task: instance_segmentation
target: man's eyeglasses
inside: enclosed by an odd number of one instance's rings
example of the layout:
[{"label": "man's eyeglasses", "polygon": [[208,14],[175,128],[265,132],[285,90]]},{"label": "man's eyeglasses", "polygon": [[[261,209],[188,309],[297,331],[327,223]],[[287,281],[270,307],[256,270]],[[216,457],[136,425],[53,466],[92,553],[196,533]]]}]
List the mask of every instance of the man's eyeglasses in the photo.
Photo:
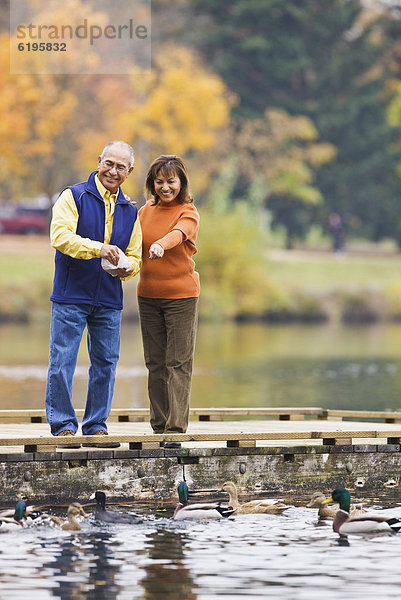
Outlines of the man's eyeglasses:
[{"label": "man's eyeglasses", "polygon": [[119,173],[124,173],[128,171],[129,169],[130,168],[125,165],[121,164],[117,164],[109,160],[104,160],[103,159],[102,164],[109,169],[115,168]]}]

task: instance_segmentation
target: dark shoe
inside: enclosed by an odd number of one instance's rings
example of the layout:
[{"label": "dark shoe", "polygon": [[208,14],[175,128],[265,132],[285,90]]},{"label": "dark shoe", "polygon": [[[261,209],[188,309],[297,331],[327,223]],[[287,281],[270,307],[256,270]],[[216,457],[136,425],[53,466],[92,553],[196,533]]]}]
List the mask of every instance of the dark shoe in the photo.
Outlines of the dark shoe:
[{"label": "dark shoe", "polygon": [[[106,448],[116,448],[120,447],[120,443],[116,442],[112,442],[114,443],[86,443],[82,444],[83,447],[87,447]],[[104,430],[100,430],[92,434],[89,435],[102,436],[107,436],[108,432]]]},{"label": "dark shoe", "polygon": [[[56,437],[72,437],[76,434],[71,430],[63,430],[56,435]],[[65,445],[67,444],[61,445],[58,444],[57,447],[67,449],[78,449],[82,446],[79,444],[73,444]]]},{"label": "dark shoe", "polygon": [[164,448],[167,449],[177,449],[181,448],[181,442],[173,441],[165,441],[164,444]]}]

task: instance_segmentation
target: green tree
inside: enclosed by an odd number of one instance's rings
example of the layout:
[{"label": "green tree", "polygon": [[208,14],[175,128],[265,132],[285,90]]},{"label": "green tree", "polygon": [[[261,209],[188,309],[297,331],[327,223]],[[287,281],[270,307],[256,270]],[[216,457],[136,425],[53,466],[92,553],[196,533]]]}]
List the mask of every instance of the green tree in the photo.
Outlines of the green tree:
[{"label": "green tree", "polygon": [[286,247],[291,248],[296,238],[303,238],[307,233],[311,220],[310,216],[322,202],[322,196],[315,184],[315,170],[335,157],[335,150],[332,145],[319,143],[317,131],[310,119],[304,116],[291,116],[281,109],[270,109],[265,111],[263,120],[259,118],[239,120],[239,126],[233,139],[232,146],[238,152],[237,190],[257,208],[267,206],[272,215],[271,226],[282,226],[286,232]]},{"label": "green tree", "polygon": [[356,0],[222,0],[217,3],[212,0],[191,0],[195,15],[209,18],[198,43],[206,57],[240,99],[236,113],[246,117],[260,117],[267,107],[281,107],[293,115],[303,114],[311,118],[318,132],[320,141],[333,144],[337,150],[337,157],[316,172],[316,180],[327,209],[321,213],[324,217],[331,211],[339,212],[351,223],[360,223],[360,231],[376,240],[385,235],[398,237],[401,204],[397,199],[400,185],[395,176],[395,168],[400,155],[393,149],[397,131],[387,122],[386,111],[392,92],[388,85],[392,64],[387,60],[390,41],[384,34],[389,25],[382,15],[366,20],[361,2]]},{"label": "green tree", "polygon": [[211,186],[208,197],[200,209],[201,225],[198,241],[199,254],[195,255],[196,265],[201,277],[202,283],[201,310],[202,316],[210,319],[233,318],[240,316],[261,316],[268,310],[274,310],[276,304],[282,304],[281,291],[269,279],[269,262],[267,258],[267,234],[260,222],[260,214],[245,202],[239,201],[232,206],[231,200],[237,177],[237,161],[232,157],[223,167]]}]

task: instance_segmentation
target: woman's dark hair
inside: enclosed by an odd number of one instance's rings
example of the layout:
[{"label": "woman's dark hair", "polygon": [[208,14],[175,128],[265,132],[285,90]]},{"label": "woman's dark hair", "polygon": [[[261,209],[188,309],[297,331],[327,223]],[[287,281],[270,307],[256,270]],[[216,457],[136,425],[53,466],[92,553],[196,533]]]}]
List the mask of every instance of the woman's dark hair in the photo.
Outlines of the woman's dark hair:
[{"label": "woman's dark hair", "polygon": [[145,181],[145,194],[147,199],[154,198],[154,205],[158,203],[160,199],[155,190],[154,182],[159,176],[163,176],[167,178],[173,176],[178,176],[181,183],[181,188],[177,198],[178,201],[184,203],[192,203],[193,199],[190,192],[187,170],[182,159],[175,155],[162,155],[151,163]]}]

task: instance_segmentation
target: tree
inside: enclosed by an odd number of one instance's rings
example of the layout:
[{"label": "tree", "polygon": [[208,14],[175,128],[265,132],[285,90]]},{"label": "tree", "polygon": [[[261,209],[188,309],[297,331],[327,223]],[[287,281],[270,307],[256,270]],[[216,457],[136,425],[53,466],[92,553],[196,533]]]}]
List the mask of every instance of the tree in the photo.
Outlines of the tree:
[{"label": "tree", "polygon": [[163,45],[155,57],[152,72],[141,77],[131,76],[128,85],[132,98],[131,102],[123,107],[114,123],[115,130],[126,136],[135,147],[143,148],[138,160],[138,170],[144,174],[144,166],[159,154],[175,154],[188,157],[191,162],[191,182],[199,190],[206,187],[209,181],[199,163],[204,164],[205,156],[218,141],[220,133],[229,123],[231,107],[235,100],[220,77],[204,68],[197,55],[187,48],[167,45]]},{"label": "tree", "polygon": [[237,167],[235,158],[231,158],[222,167],[218,176],[214,179],[209,191],[207,199],[200,209],[201,226],[197,245],[200,253],[196,255],[196,264],[202,280],[201,312],[203,316],[210,319],[231,318],[241,315],[262,315],[275,304],[281,292],[268,279],[268,262],[266,254],[267,232],[260,225],[260,213],[243,201],[239,201],[232,205],[232,197],[237,178]]},{"label": "tree", "polygon": [[321,192],[315,187],[315,171],[335,156],[335,149],[332,145],[320,143],[317,139],[317,131],[310,119],[303,116],[292,116],[280,109],[270,109],[265,111],[263,118],[248,119],[238,118],[225,139],[224,150],[226,157],[225,162],[234,165],[232,176],[234,183],[231,187],[232,200],[243,199],[260,218],[265,206],[271,211],[271,226],[281,226],[287,231],[287,247],[292,247],[295,238],[303,238],[310,224],[310,215],[322,201]]},{"label": "tree", "polygon": [[32,196],[45,192],[49,198],[72,182],[82,180],[96,165],[97,153],[110,139],[123,139],[133,144],[137,152],[136,168],[126,187],[128,193],[135,194],[142,188],[146,165],[158,153],[172,153],[190,155],[194,158],[193,178],[198,187],[206,186],[207,180],[196,159],[197,154],[204,155],[215,143],[220,130],[228,124],[232,99],[220,77],[208,72],[193,53],[184,48],[171,50],[163,47],[155,57],[155,66],[150,74],[133,74],[128,77],[83,75],[82,76],[29,74],[25,75],[10,75],[8,62],[9,38],[5,33],[0,40],[0,82],[4,91],[0,99],[0,149],[3,158],[0,168],[0,180],[4,197]]},{"label": "tree", "polygon": [[223,0],[217,3],[212,0],[192,0],[195,15],[209,18],[198,43],[206,57],[240,99],[235,112],[246,117],[259,118],[268,107],[281,107],[291,114],[308,116],[316,127],[320,141],[332,144],[338,149],[336,159],[323,166],[316,174],[317,185],[321,192],[328,212],[339,212],[350,221],[361,223],[361,230],[375,240],[387,234],[398,238],[398,221],[401,214],[401,204],[397,201],[399,184],[394,175],[400,152],[393,151],[396,132],[386,121],[386,110],[391,97],[391,90],[387,84],[391,76],[390,61],[386,61],[389,49],[382,15],[365,21],[362,3],[358,0]]}]

